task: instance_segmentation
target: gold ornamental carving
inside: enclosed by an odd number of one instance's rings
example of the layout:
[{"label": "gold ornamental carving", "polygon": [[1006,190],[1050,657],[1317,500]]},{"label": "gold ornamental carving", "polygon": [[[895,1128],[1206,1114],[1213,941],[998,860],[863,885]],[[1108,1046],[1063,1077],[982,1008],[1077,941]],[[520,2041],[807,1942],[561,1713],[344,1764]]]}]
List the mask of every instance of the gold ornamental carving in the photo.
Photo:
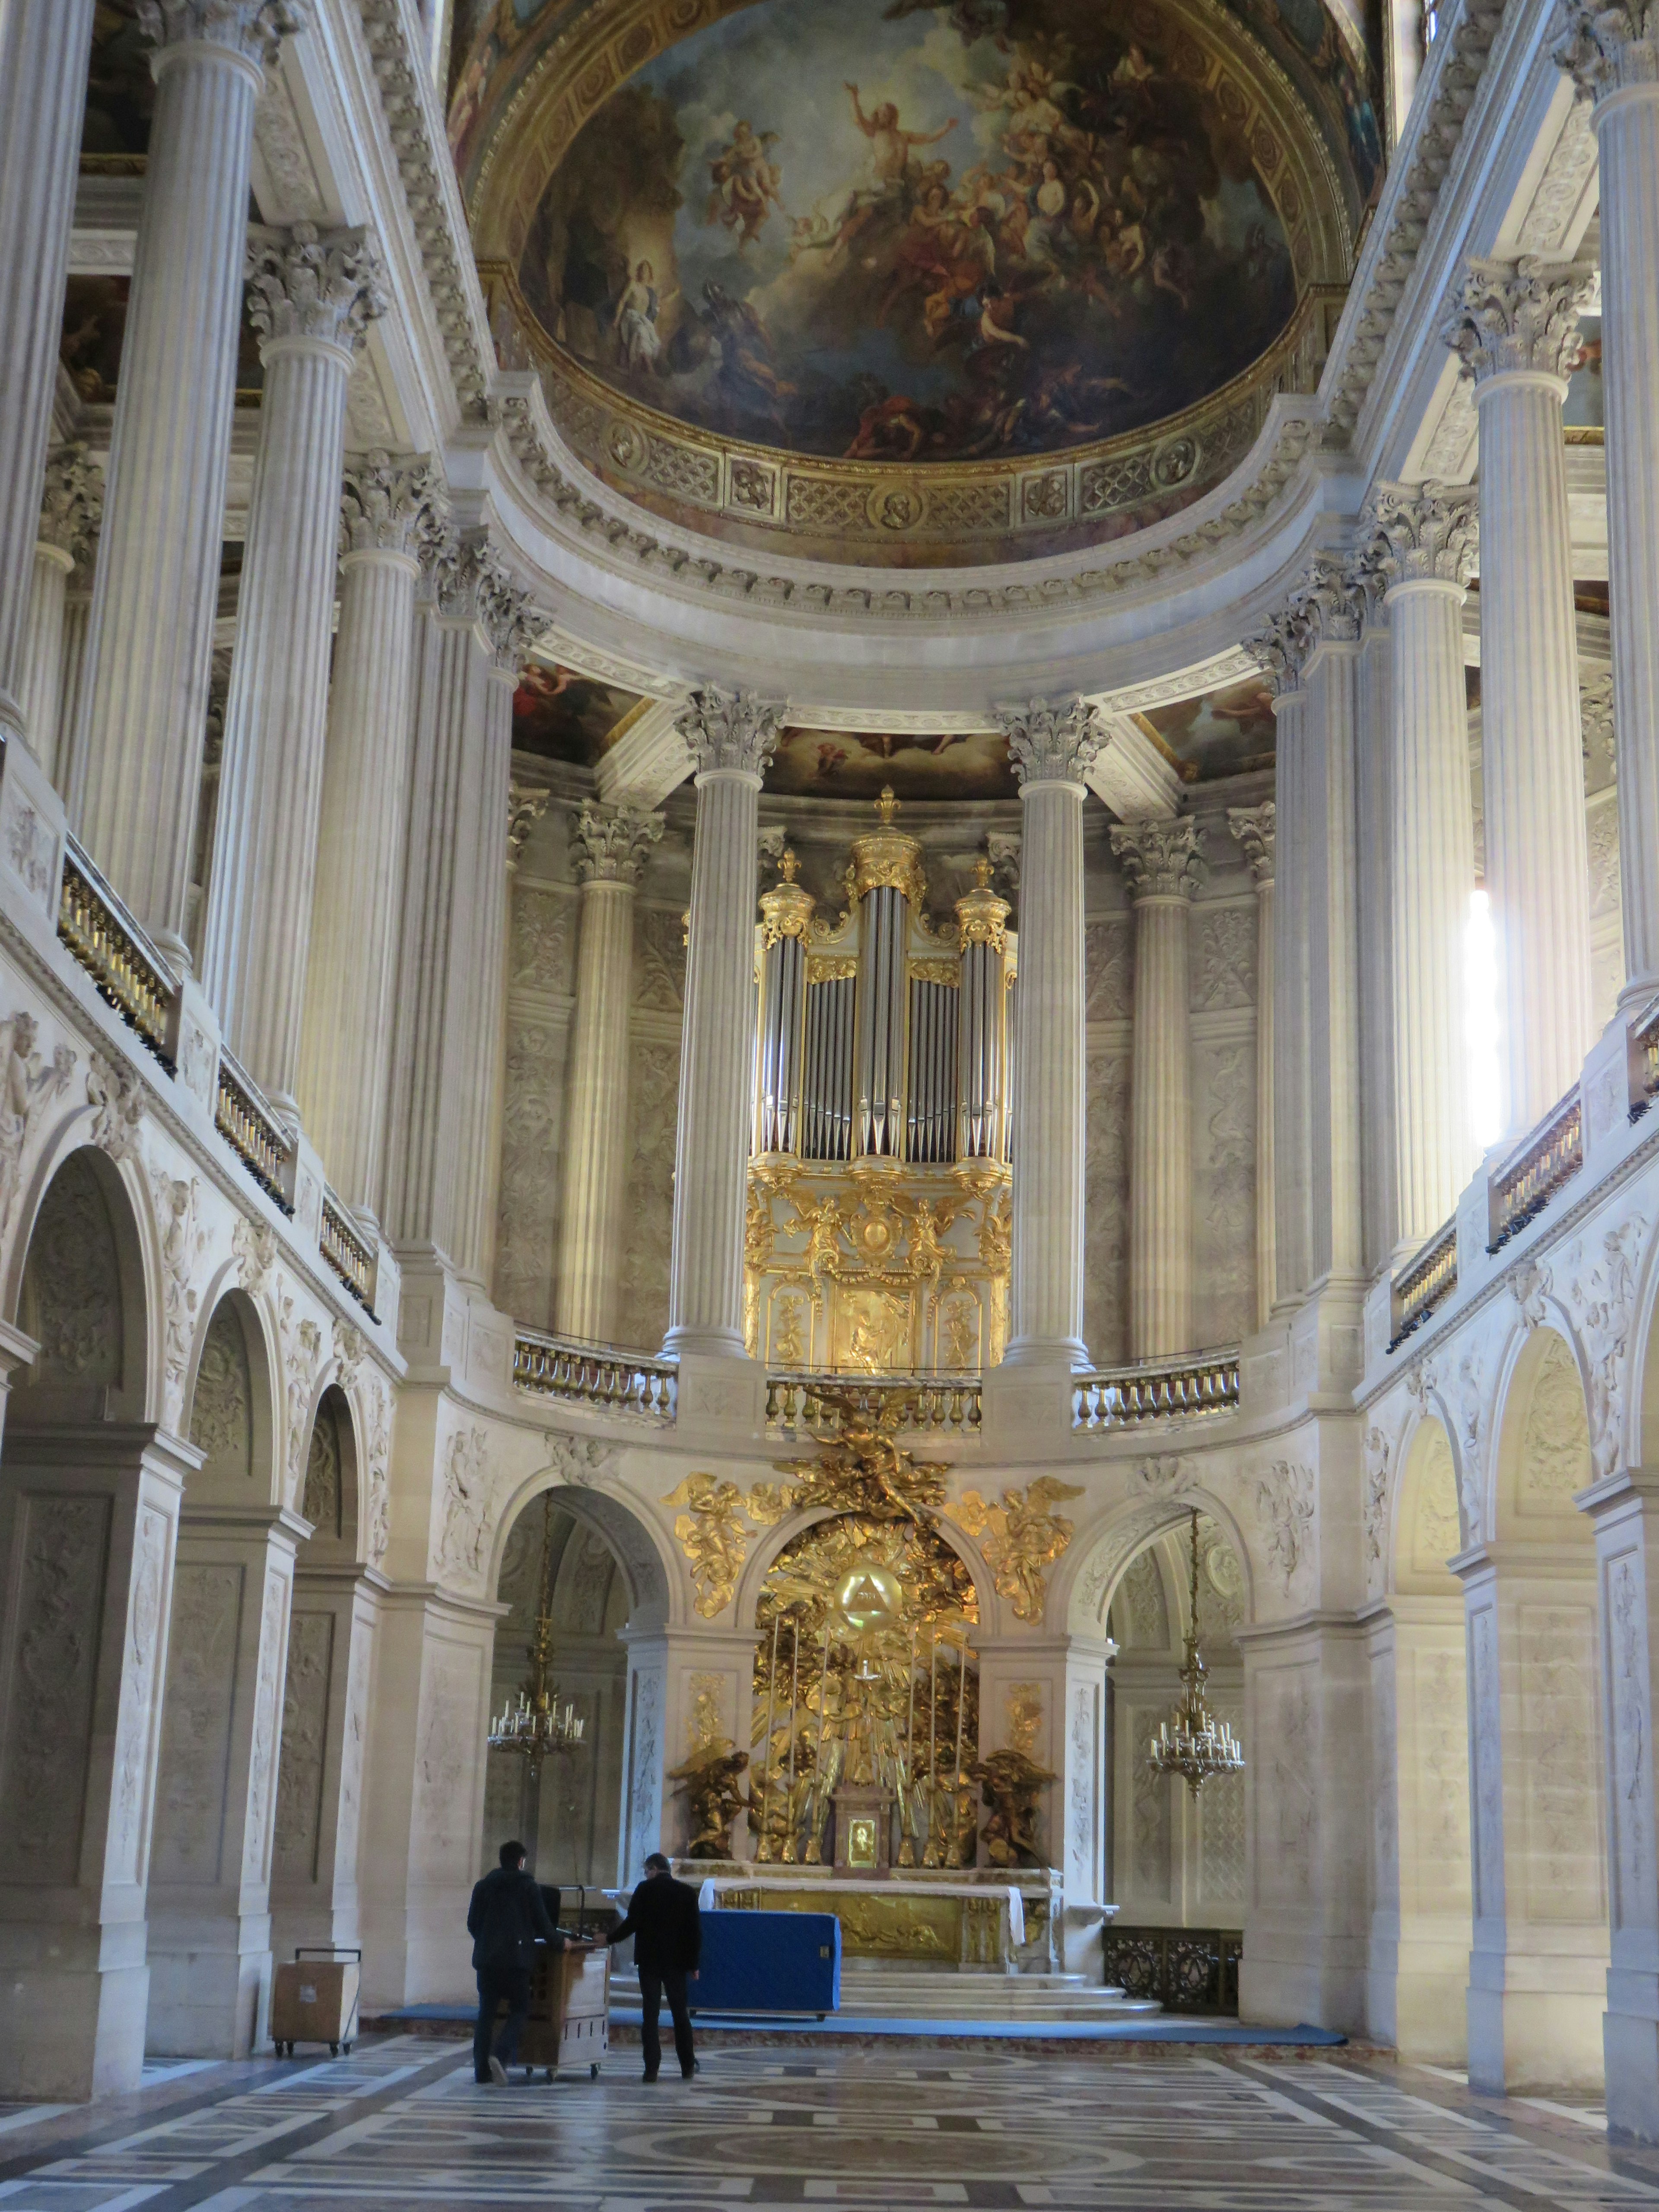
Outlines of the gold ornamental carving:
[{"label": "gold ornamental carving", "polygon": [[858,963],[855,956],[810,955],[807,961],[806,979],[809,986],[827,981],[848,980],[856,976]]},{"label": "gold ornamental carving", "polygon": [[936,1516],[945,1503],[945,1462],[919,1462],[895,1439],[906,1410],[903,1393],[884,1394],[878,1413],[866,1413],[856,1391],[825,1385],[816,1393],[817,1416],[825,1431],[819,1458],[777,1462],[779,1471],[792,1479],[787,1509],[861,1516],[873,1521],[912,1521]]},{"label": "gold ornamental carving", "polygon": [[1010,1600],[1017,1619],[1036,1623],[1042,1619],[1047,1593],[1047,1569],[1062,1556],[1074,1533],[1073,1522],[1053,1510],[1059,1503],[1082,1495],[1081,1486],[1066,1484],[1053,1476],[1042,1476],[1024,1487],[1005,1486],[1000,1504],[988,1504],[975,1489],[966,1492],[957,1505],[947,1510],[966,1534],[978,1540],[998,1594]]},{"label": "gold ornamental carving", "polygon": [[920,842],[891,826],[900,805],[890,786],[884,786],[875,805],[882,827],[853,841],[848,883],[854,901],[874,889],[890,886],[900,890],[915,908],[924,906],[927,887]]},{"label": "gold ornamental carving", "polygon": [[749,1532],[744,1526],[745,1516],[758,1526],[772,1526],[786,1510],[779,1486],[761,1484],[747,1495],[735,1484],[704,1472],[694,1472],[663,1499],[665,1505],[682,1507],[673,1526],[696,1589],[696,1610],[705,1618],[714,1619],[730,1604],[747,1552]]},{"label": "gold ornamental carving", "polygon": [[1006,949],[1010,905],[991,889],[993,866],[988,857],[982,854],[975,863],[975,888],[956,901],[958,940],[963,949],[973,945],[986,945],[999,954]]},{"label": "gold ornamental carving", "polygon": [[799,863],[793,850],[786,848],[780,863],[781,883],[760,897],[762,945],[769,947],[788,937],[805,943],[809,936],[817,901],[795,881]]},{"label": "gold ornamental carving", "polygon": [[729,1739],[719,1738],[692,1751],[680,1765],[669,1771],[667,1778],[676,1784],[675,1794],[687,1800],[692,1832],[684,1855],[694,1859],[730,1860],[732,1848],[731,1830],[735,1819],[750,1810],[751,1801],[738,1786],[738,1778],[749,1766],[749,1753],[734,1749]]}]

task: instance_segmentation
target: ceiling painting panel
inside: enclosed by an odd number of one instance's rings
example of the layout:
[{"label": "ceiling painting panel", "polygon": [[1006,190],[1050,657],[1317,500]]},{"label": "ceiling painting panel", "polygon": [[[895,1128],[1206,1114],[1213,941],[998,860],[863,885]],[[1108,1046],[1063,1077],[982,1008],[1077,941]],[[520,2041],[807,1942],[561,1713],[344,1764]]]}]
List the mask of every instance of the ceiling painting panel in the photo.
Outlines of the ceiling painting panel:
[{"label": "ceiling painting panel", "polygon": [[775,795],[874,800],[888,785],[901,801],[1007,799],[1017,795],[1007,741],[1001,732],[981,732],[916,734],[854,732],[789,727],[783,732],[766,777],[766,789]]},{"label": "ceiling painting panel", "polygon": [[545,759],[586,768],[593,767],[648,703],[641,696],[564,667],[532,660],[524,666],[514,696],[513,749]]},{"label": "ceiling painting panel", "polygon": [[1249,678],[1191,699],[1142,711],[1135,716],[1195,781],[1210,781],[1272,764],[1277,733],[1271,690],[1263,678]]}]

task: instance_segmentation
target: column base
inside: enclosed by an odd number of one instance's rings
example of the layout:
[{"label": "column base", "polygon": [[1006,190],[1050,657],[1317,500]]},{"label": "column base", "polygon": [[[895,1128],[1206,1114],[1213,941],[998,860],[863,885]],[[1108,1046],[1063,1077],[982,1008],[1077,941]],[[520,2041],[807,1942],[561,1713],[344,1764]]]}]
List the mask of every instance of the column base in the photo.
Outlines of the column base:
[{"label": "column base", "polygon": [[220,1921],[190,1907],[179,1914],[162,1907],[151,1916],[149,1954],[150,1990],[146,2049],[155,2057],[240,2059],[264,2048],[269,2040],[269,2012],[272,1966],[268,1915]]},{"label": "column base", "polygon": [[734,1329],[709,1328],[702,1329],[689,1326],[671,1328],[665,1334],[662,1354],[667,1358],[678,1358],[688,1354],[698,1358],[747,1361],[750,1358],[741,1333]]},{"label": "column base", "polygon": [[985,1373],[982,1382],[981,1414],[983,1437],[1001,1454],[1019,1461],[1056,1448],[1072,1438],[1073,1370],[1063,1358],[1010,1364],[1008,1360]]},{"label": "column base", "polygon": [[150,1976],[144,1958],[144,1926],[141,1922],[111,1927],[8,1926],[0,1942],[0,2097],[81,2103],[102,2096],[132,2094],[139,2088],[145,2050]]},{"label": "column base", "polygon": [[1659,2145],[1659,1989],[1651,1989],[1648,2002],[1655,2009],[1643,2013],[1614,2009],[1610,2000],[1602,2024],[1607,2124],[1609,2136],[1629,2142]]},{"label": "column base", "polygon": [[750,1443],[761,1435],[765,1426],[766,1375],[763,1366],[739,1351],[737,1356],[724,1349],[712,1353],[700,1346],[679,1349],[676,1395],[676,1427],[678,1431],[694,1431],[714,1442],[735,1445]]},{"label": "column base", "polygon": [[1472,1977],[1468,1990],[1468,2069],[1470,2087],[1493,2094],[1545,2094],[1563,2089],[1579,2091],[1601,2089],[1606,2078],[1603,2039],[1605,1996],[1601,1987],[1575,1988],[1563,1984],[1583,1978],[1574,1968],[1589,1964],[1565,1955],[1547,1955],[1534,1960],[1505,1960],[1489,1962],[1512,1979],[1521,1972],[1534,1986],[1485,1988],[1474,1981],[1482,1964],[1478,1953],[1471,1961]]}]

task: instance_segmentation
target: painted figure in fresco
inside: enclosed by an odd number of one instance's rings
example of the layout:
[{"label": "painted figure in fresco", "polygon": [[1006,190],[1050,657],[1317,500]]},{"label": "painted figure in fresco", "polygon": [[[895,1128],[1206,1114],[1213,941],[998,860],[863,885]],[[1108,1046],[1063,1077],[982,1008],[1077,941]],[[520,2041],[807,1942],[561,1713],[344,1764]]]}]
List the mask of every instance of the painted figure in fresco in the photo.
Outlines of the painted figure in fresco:
[{"label": "painted figure in fresco", "polygon": [[711,189],[704,217],[705,224],[718,223],[737,234],[740,251],[758,237],[773,205],[782,214],[780,167],[769,159],[769,150],[781,135],[772,131],[757,134],[749,121],[738,120],[731,142],[720,149],[710,167]]},{"label": "painted figure in fresco", "polygon": [[654,368],[663,350],[657,327],[660,301],[654,282],[654,271],[651,262],[642,258],[636,263],[632,276],[617,302],[617,328],[618,349],[625,366],[636,369]]}]

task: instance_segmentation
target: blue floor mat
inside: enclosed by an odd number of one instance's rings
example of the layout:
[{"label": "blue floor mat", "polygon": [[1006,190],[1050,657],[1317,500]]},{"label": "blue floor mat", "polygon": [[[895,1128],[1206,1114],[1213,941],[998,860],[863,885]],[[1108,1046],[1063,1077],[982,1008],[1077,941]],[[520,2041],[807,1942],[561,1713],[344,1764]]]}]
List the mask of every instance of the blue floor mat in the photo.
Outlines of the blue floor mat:
[{"label": "blue floor mat", "polygon": [[[782,2033],[808,2036],[865,2035],[1063,2041],[1119,2040],[1276,2046],[1340,2047],[1348,2039],[1340,2033],[1306,2026],[1287,2028],[1250,2027],[1231,2020],[1193,2018],[1167,2014],[1107,2023],[1073,2022],[947,2021],[862,2017],[851,2013],[805,2020],[778,2015],[731,2015],[699,2012],[694,2015],[696,2025],[726,2031]],[[476,2007],[433,2003],[410,2005],[376,2014],[376,2024],[390,2027],[419,2022],[471,2023],[476,2017]],[[639,2027],[639,2010],[615,2007],[610,2015],[614,2025]]]}]

